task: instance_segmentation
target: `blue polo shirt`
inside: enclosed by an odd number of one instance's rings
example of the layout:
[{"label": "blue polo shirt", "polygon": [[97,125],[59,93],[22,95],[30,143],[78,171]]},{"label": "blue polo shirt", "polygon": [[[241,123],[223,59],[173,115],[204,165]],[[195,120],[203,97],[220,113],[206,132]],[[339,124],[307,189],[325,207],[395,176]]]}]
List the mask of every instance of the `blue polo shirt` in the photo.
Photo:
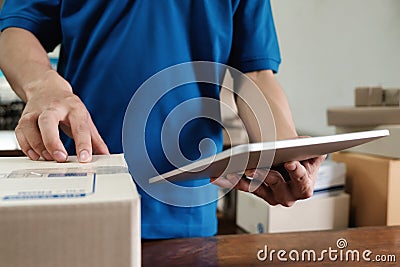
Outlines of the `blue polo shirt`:
[{"label": "blue polo shirt", "polygon": [[[0,15],[0,29],[17,26],[33,33],[47,51],[53,50],[57,44],[62,44],[58,72],[71,84],[74,91],[86,105],[99,132],[105,141],[111,153],[122,153],[122,126],[125,112],[132,96],[145,81],[161,70],[177,64],[194,61],[208,61],[227,64],[243,72],[267,69],[277,72],[280,61],[279,50],[269,0],[244,1],[236,0],[167,0],[163,1],[141,0],[98,0],[94,1],[74,0],[6,0]],[[170,238],[215,235],[217,228],[215,201],[198,206],[177,206],[157,200],[138,187],[142,198],[142,238]],[[168,114],[182,102],[201,97],[219,99],[219,87],[214,85],[191,84],[181,86],[166,94],[149,116],[146,126],[146,151],[136,151],[142,153],[146,152],[158,171],[165,172],[174,168],[162,151],[161,131]],[[206,155],[222,150],[221,128],[218,122],[203,118],[201,104],[197,103],[189,112],[198,119],[188,122],[180,133],[178,142],[184,156],[188,159],[194,160],[200,157],[199,142],[205,139],[213,141],[215,147],[205,147]],[[189,198],[198,199],[217,195],[217,187],[209,186],[192,194]],[[139,162],[128,162],[132,175],[149,175]],[[208,184],[208,179],[181,184],[187,187],[196,187]],[[74,146],[72,140],[63,140],[69,152],[74,154]],[[142,116],[143,114],[130,114],[130,116]]]}]

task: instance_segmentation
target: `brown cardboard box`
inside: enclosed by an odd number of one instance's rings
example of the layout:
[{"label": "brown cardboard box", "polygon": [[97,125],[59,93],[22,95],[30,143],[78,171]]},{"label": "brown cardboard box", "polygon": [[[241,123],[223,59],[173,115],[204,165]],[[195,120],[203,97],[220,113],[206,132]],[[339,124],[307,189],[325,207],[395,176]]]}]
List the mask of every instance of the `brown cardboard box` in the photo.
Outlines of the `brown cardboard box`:
[{"label": "brown cardboard box", "polygon": [[350,133],[354,132],[376,130],[381,130],[386,129],[390,131],[390,135],[383,138],[347,149],[346,151],[373,155],[378,156],[387,157],[396,159],[400,159],[400,124],[396,125],[391,125],[369,126],[361,126],[357,127],[345,126],[339,126],[335,127],[336,134]]},{"label": "brown cardboard box", "polygon": [[385,89],[384,92],[384,105],[389,106],[400,106],[400,89]]},{"label": "brown cardboard box", "polygon": [[76,157],[70,157],[67,163],[60,163],[40,161],[34,162],[24,157],[0,159],[0,266],[15,267],[29,266],[52,267],[56,266],[61,267],[73,266],[77,267],[140,266],[141,260],[140,221],[140,198],[131,177],[127,171],[126,164],[122,155],[94,156],[93,162],[85,164],[78,164]]},{"label": "brown cardboard box", "polygon": [[351,195],[350,220],[350,226],[367,226],[390,225],[400,225],[400,160],[348,152],[342,152],[331,155],[333,160],[346,163],[347,170],[346,185],[346,192]]},{"label": "brown cardboard box", "polygon": [[400,124],[400,107],[385,107],[347,107],[329,108],[327,111],[327,119],[328,125],[339,126],[373,126],[389,124]]},{"label": "brown cardboard box", "polygon": [[359,107],[362,106],[380,106],[382,105],[383,97],[383,91],[382,87],[357,87],[355,90],[355,106]]}]

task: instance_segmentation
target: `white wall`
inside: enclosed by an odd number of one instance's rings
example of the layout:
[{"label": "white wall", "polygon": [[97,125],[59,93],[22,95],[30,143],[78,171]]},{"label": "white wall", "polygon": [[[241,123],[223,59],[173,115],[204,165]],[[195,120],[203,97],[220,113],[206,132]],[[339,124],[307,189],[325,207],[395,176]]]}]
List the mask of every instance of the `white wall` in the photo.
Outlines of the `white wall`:
[{"label": "white wall", "polygon": [[354,87],[365,85],[381,85],[385,87],[400,87],[400,0],[272,0],[275,22],[277,28],[281,51],[282,63],[277,77],[288,96],[293,112],[296,125],[300,132],[313,135],[333,133],[333,127],[328,127],[326,123],[326,108],[334,106],[353,105],[353,95]]}]

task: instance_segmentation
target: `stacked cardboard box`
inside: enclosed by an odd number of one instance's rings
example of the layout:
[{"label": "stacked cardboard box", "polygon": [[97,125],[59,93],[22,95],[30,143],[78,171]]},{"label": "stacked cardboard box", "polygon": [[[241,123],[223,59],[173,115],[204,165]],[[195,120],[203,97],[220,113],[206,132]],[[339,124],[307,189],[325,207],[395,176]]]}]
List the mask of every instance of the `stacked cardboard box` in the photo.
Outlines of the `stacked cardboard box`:
[{"label": "stacked cardboard box", "polygon": [[328,125],[335,126],[336,133],[345,133],[372,130],[388,129],[390,133],[390,137],[384,138],[375,142],[372,142],[349,149],[349,151],[374,155],[393,158],[400,158],[400,149],[398,149],[400,142],[400,89],[383,89],[379,87],[363,88],[355,88],[355,107],[341,107],[329,108],[327,112],[327,119]]},{"label": "stacked cardboard box", "polygon": [[332,155],[332,159],[346,164],[347,169],[346,186],[346,192],[351,195],[350,222],[350,226],[369,226],[392,225],[400,225],[400,160],[369,155],[351,152],[340,152]]},{"label": "stacked cardboard box", "polygon": [[335,126],[336,133],[343,133],[383,129],[389,129],[390,136],[379,140],[351,148],[344,152],[334,154],[332,158],[336,161],[346,163],[347,171],[346,191],[351,195],[351,202],[350,225],[355,226],[400,225],[400,198],[395,196],[400,195],[400,97],[400,89],[384,89],[377,87],[355,89],[355,106],[343,108],[329,108],[327,114],[328,125]]}]

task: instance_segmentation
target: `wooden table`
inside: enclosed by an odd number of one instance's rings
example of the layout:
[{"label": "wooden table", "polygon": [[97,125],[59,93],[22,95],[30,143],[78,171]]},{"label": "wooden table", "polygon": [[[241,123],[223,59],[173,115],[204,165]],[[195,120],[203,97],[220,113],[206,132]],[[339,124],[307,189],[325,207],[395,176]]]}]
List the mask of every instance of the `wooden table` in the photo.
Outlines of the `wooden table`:
[{"label": "wooden table", "polygon": [[20,150],[0,150],[0,157],[10,157],[25,156],[23,152]]},{"label": "wooden table", "polygon": [[[400,266],[400,226],[394,227],[372,227],[356,228],[338,231],[327,231],[305,232],[278,234],[240,235],[233,235],[204,238],[194,238],[146,242],[142,243],[143,259],[142,257],[143,266],[272,266]],[[261,259],[265,257],[266,250],[268,258],[263,261],[259,260],[257,254]],[[386,258],[386,262],[376,262]],[[272,259],[270,258],[272,250],[276,250],[272,254]],[[279,249],[281,253],[279,259],[278,256]],[[323,260],[318,260],[322,254]],[[315,261],[314,261],[313,250],[315,254]],[[369,263],[364,259],[370,259]],[[283,261],[286,257],[287,261]]]}]

